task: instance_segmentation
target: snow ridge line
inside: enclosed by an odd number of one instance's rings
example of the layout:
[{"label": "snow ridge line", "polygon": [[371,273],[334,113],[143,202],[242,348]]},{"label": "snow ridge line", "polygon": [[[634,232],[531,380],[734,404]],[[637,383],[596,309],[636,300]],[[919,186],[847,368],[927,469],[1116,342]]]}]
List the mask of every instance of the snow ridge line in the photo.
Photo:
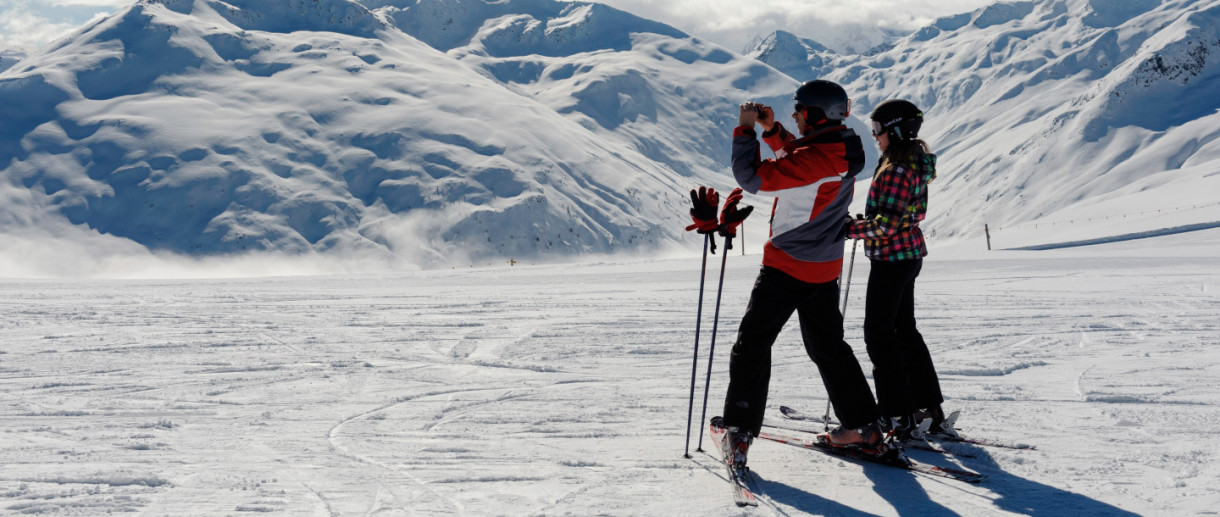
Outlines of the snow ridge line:
[{"label": "snow ridge line", "polygon": [[1084,240],[1011,248],[1005,250],[1022,251],[1041,251],[1065,248],[1095,245],[1171,235],[1216,228],[1220,228],[1220,221],[1201,223],[1141,232]]}]

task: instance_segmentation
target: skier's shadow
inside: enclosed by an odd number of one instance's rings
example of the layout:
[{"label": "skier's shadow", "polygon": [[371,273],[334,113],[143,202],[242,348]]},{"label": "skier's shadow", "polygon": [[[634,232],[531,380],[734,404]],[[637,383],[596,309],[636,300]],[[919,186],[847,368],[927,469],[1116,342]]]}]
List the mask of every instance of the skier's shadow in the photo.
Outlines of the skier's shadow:
[{"label": "skier's shadow", "polygon": [[[874,515],[830,499],[824,498],[808,491],[779,482],[763,479],[756,471],[751,474],[760,491],[766,499],[774,503],[781,503],[802,512],[815,515]],[[785,512],[779,511],[781,515]]]},{"label": "skier's shadow", "polygon": [[[978,485],[996,497],[980,498],[977,507],[993,505],[995,509],[1024,515],[1061,516],[1091,515],[1137,516],[1137,514],[1091,498],[1004,472],[986,448],[967,444],[950,444],[950,450],[975,456],[961,459],[962,467],[987,474],[988,478]],[[899,515],[910,516],[961,515],[933,500],[919,482],[918,474],[896,470],[891,467],[860,462],[852,462],[860,465],[864,474],[872,481],[874,492],[887,501]],[[751,472],[758,489],[769,500],[789,506],[798,511],[822,515],[873,515],[859,509],[780,482],[765,479],[756,472]],[[914,453],[918,461],[946,467],[959,467],[953,462],[940,455]]]},{"label": "skier's shadow", "polygon": [[[979,486],[999,498],[992,498],[990,502],[996,509],[1024,515],[1052,515],[1075,516],[1080,515],[1137,516],[1137,514],[1085,496],[1008,473],[991,455],[987,447],[961,443],[950,443],[943,446],[951,451],[974,456],[973,458],[960,457],[962,467],[989,475]],[[887,496],[891,491],[880,487],[881,479],[893,482],[888,475],[882,478],[873,478],[878,487],[878,493],[889,500],[900,513],[906,515],[918,515],[942,513],[954,513],[942,508],[942,512],[932,512],[906,508],[910,492]],[[953,462],[944,457],[933,454],[914,454],[918,451],[909,451],[918,461],[948,467],[957,467]],[[917,488],[925,497],[927,493]]]},{"label": "skier's shadow", "polygon": [[[773,503],[781,503],[803,512],[815,515],[874,515],[833,500],[827,499],[800,488],[795,487],[776,481],[770,481],[759,475],[757,471],[750,470],[750,487],[765,500],[771,502],[770,506],[781,515],[788,515],[782,510],[775,507]],[[714,469],[705,465],[704,468],[714,473],[724,481],[729,481],[724,477],[723,468]],[[705,453],[719,464],[720,460],[711,454]],[[880,467],[876,465],[870,465],[866,467]],[[890,467],[879,466],[885,470]]]}]

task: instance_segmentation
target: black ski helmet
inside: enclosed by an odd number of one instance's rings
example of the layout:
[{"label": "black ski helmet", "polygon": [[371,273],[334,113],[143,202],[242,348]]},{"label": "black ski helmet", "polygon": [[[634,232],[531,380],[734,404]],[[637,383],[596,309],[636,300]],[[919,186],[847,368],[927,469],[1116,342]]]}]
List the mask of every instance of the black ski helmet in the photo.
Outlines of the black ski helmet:
[{"label": "black ski helmet", "polygon": [[801,106],[805,107],[808,113],[804,116],[808,123],[814,124],[823,119],[840,120],[846,119],[850,113],[850,100],[845,90],[839,85],[833,82],[822,80],[814,80],[803,83],[797,90],[793,98]]},{"label": "black ski helmet", "polygon": [[874,123],[873,128],[874,135],[878,135],[883,132],[888,133],[890,138],[896,140],[912,140],[918,138],[918,133],[921,127],[923,119],[923,112],[915,105],[908,100],[895,99],[883,102],[876,107],[870,117]]}]

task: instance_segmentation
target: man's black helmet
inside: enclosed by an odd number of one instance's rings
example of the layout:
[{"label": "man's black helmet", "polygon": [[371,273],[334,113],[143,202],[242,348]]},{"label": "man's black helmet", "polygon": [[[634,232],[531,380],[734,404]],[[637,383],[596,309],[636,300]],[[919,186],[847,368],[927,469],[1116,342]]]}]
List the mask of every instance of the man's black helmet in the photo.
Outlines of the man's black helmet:
[{"label": "man's black helmet", "polygon": [[850,115],[850,100],[845,90],[839,85],[833,82],[822,80],[813,80],[802,84],[795,93],[794,98],[798,105],[805,107],[809,111],[805,116],[808,123],[816,123],[822,119],[843,120]]},{"label": "man's black helmet", "polygon": [[876,107],[870,117],[874,123],[873,128],[874,136],[883,133],[888,133],[891,139],[900,140],[912,140],[917,138],[923,119],[923,113],[918,107],[909,101],[897,99],[883,102]]}]

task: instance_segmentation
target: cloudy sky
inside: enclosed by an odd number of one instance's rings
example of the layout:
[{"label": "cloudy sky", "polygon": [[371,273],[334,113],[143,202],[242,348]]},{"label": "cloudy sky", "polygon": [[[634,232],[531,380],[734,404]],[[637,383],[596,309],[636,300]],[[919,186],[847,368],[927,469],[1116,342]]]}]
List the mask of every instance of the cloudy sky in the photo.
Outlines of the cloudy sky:
[{"label": "cloudy sky", "polygon": [[[688,33],[717,43],[736,51],[742,50],[753,37],[777,30],[786,30],[803,37],[829,41],[844,35],[843,27],[875,27],[914,30],[941,16],[974,10],[992,0],[667,0],[601,0],[605,4],[674,26]],[[135,0],[0,0],[0,50],[16,47],[31,51],[63,35],[97,17],[105,15],[131,4]]]}]

